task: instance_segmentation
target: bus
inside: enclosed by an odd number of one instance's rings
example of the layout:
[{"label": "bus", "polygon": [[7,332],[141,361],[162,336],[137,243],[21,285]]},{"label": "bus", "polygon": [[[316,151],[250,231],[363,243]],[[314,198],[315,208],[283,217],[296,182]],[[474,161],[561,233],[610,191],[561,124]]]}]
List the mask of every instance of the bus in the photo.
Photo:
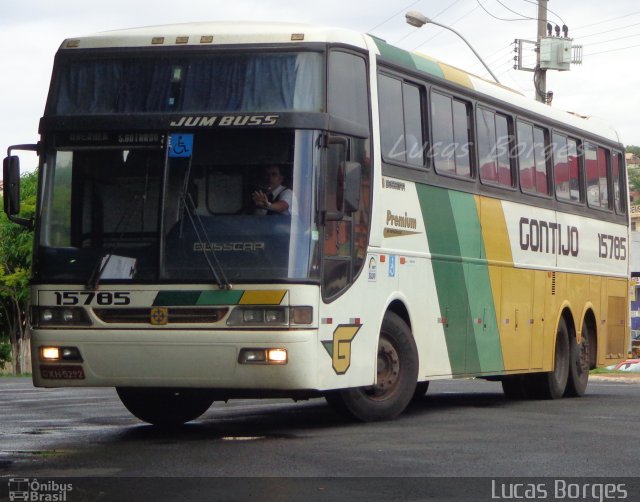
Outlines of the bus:
[{"label": "bus", "polygon": [[[57,52],[38,144],[11,147],[4,162],[5,210],[16,222],[35,226],[31,298],[33,380],[36,387],[114,386],[125,407],[140,420],[162,426],[182,424],[201,416],[214,402],[237,398],[324,398],[338,410],[360,421],[392,419],[427,391],[430,380],[476,378],[500,381],[507,398],[550,399],[585,394],[590,370],[625,358],[629,344],[629,228],[624,148],[615,131],[596,121],[537,103],[509,89],[420,54],[407,52],[373,36],[340,29],[293,24],[211,22],[130,29],[65,40]],[[19,216],[20,149],[36,150],[40,158],[38,204],[33,221]],[[292,193],[287,211],[272,211],[265,197],[257,209],[255,194],[267,195],[270,169]]]}]

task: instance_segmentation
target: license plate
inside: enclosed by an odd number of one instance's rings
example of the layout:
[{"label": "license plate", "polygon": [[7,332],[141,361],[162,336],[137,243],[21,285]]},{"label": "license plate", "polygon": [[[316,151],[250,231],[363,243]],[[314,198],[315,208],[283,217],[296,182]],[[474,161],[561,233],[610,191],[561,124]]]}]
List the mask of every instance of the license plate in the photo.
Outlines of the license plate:
[{"label": "license plate", "polygon": [[82,366],[64,366],[42,365],[40,367],[41,378],[46,379],[69,380],[81,380],[85,378],[85,375]]}]

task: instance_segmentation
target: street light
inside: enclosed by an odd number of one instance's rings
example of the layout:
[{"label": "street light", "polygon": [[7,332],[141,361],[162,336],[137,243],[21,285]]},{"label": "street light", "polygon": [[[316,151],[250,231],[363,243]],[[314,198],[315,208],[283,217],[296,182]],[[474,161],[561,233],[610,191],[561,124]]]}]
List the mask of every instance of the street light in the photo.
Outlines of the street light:
[{"label": "street light", "polygon": [[458,32],[452,28],[434,21],[428,18],[418,11],[410,11],[405,14],[406,22],[412,26],[419,28],[428,23],[435,25],[448,30],[454,33],[463,40],[483,65],[488,72],[495,81],[500,84],[500,82],[491,70],[467,40]]}]

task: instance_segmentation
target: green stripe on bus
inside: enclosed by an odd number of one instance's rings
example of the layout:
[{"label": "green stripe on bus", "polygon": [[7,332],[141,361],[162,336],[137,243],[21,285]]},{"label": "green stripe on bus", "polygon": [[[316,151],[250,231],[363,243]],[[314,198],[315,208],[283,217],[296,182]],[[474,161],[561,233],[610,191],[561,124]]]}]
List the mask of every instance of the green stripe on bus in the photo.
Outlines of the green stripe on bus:
[{"label": "green stripe on bus", "polygon": [[448,191],[440,188],[417,185],[417,191],[427,231],[427,236],[432,257],[432,264],[450,362],[453,374],[496,372],[503,370],[502,354],[490,281],[486,263],[480,260],[483,250],[479,217],[473,195]]},{"label": "green stripe on bus", "polygon": [[454,214],[455,226],[460,244],[461,256],[468,258],[468,262],[464,266],[466,289],[468,296],[470,328],[467,332],[476,335],[467,339],[467,351],[477,353],[478,367],[471,367],[467,358],[467,373],[501,372],[504,368],[503,359],[492,290],[488,268],[485,260],[480,261],[481,257],[486,256],[477,206],[474,196],[458,192],[450,191],[449,195]]},{"label": "green stripe on bus", "polygon": [[419,70],[433,75],[444,79],[445,75],[442,69],[438,63],[430,60],[426,58],[415,54],[411,54],[414,65]]},{"label": "green stripe on bus", "polygon": [[443,189],[421,185],[417,185],[417,191],[426,227],[429,246],[432,257],[432,265],[442,320],[452,373],[457,374],[465,374],[467,365],[466,338],[469,305],[466,292],[464,272],[462,263],[458,260],[452,259],[460,256],[460,244],[456,231],[451,202],[447,191]]},{"label": "green stripe on bus", "polygon": [[202,291],[196,305],[234,305],[238,304],[244,292],[243,290],[222,290],[218,291]]},{"label": "green stripe on bus", "polygon": [[157,295],[153,303],[153,306],[190,306],[195,304],[200,295],[200,291],[160,291]]},{"label": "green stripe on bus", "polygon": [[440,78],[445,78],[444,72],[438,63],[422,56],[390,45],[379,39],[374,39],[382,57],[398,64],[421,71],[428,73]]}]

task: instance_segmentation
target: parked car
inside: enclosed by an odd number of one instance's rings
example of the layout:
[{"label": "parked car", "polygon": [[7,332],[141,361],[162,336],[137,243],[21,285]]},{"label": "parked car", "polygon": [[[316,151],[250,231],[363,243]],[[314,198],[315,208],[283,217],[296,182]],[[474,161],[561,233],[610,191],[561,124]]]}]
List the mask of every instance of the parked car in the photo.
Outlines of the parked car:
[{"label": "parked car", "polygon": [[621,362],[612,367],[608,368],[618,371],[628,372],[635,373],[640,373],[640,359],[628,359]]},{"label": "parked car", "polygon": [[640,330],[632,330],[631,333],[631,350],[633,355],[637,357],[640,357]]}]

